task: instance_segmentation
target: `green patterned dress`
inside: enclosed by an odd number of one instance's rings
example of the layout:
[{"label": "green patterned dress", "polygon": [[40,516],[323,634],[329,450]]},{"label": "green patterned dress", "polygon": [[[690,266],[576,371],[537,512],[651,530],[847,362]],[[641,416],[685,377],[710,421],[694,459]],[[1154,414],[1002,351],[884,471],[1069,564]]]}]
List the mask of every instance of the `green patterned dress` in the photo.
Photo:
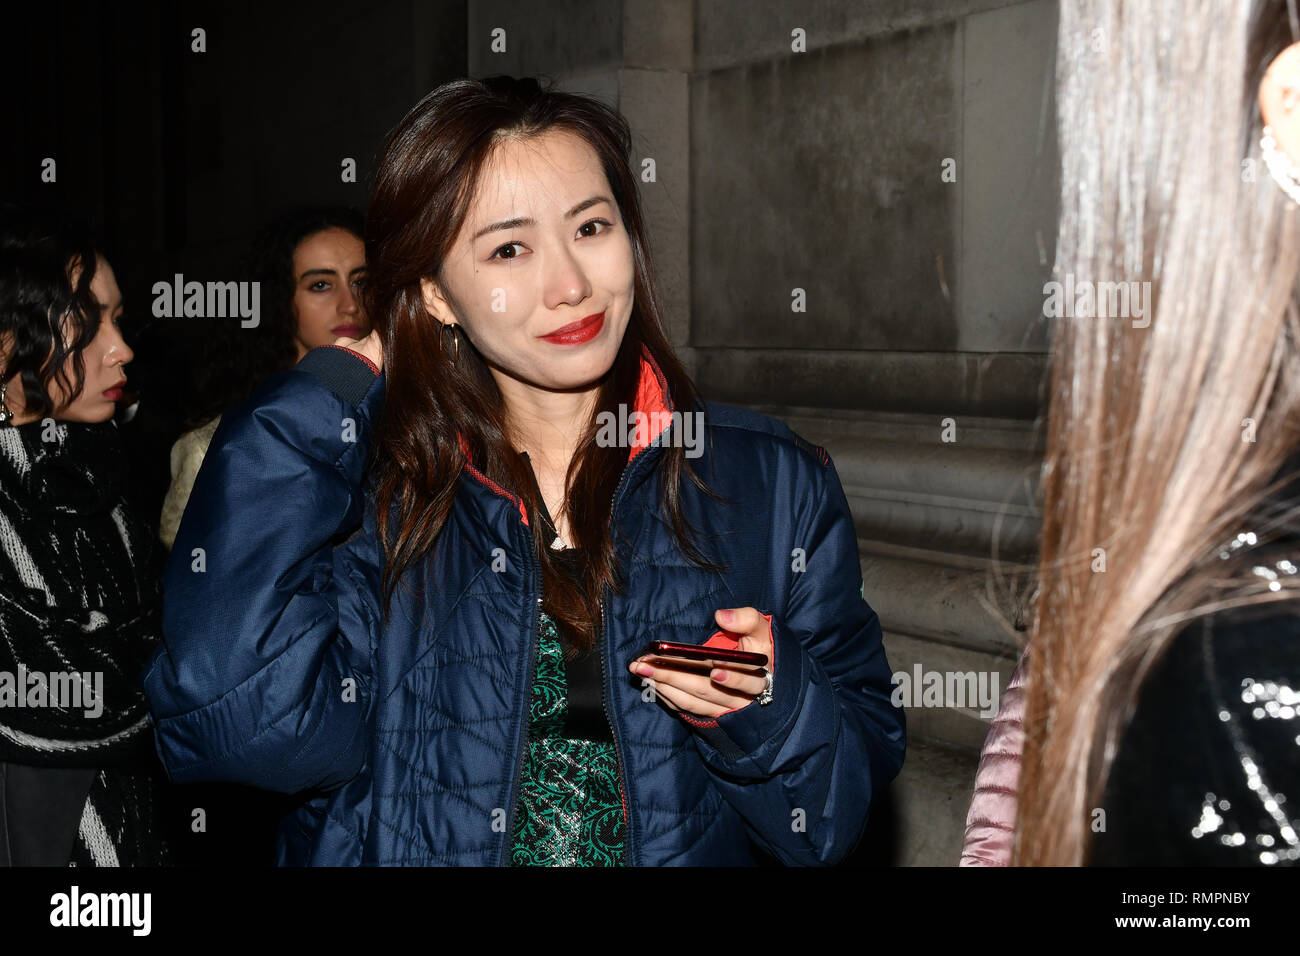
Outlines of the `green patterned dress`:
[{"label": "green patterned dress", "polygon": [[563,736],[568,699],[562,637],[555,623],[544,611],[541,615],[539,652],[530,708],[530,729],[515,820],[511,858],[511,866],[622,866],[626,826],[617,753],[614,743]]}]

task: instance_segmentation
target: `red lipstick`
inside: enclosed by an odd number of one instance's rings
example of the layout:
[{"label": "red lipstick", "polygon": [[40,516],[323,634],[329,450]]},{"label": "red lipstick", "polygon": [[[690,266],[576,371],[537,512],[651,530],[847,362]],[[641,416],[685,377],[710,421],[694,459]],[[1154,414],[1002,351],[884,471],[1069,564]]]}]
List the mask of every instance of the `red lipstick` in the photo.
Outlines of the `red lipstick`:
[{"label": "red lipstick", "polygon": [[561,327],[546,335],[540,336],[543,340],[560,345],[573,345],[585,343],[597,336],[603,327],[605,311],[598,313]]},{"label": "red lipstick", "polygon": [[122,398],[123,392],[123,386],[125,386],[127,380],[124,378],[112,387],[104,391],[103,395],[106,400],[113,402],[117,402]]}]

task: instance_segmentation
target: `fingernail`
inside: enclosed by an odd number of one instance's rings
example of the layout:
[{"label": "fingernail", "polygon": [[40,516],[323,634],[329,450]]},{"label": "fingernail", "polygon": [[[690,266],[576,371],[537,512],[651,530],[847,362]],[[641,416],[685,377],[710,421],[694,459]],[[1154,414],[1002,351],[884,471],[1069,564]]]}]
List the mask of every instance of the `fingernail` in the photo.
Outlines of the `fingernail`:
[{"label": "fingernail", "polygon": [[722,609],[720,613],[723,621],[730,624],[734,618],[734,611],[730,609]]},{"label": "fingernail", "polygon": [[720,683],[726,683],[726,672],[721,670],[715,670],[710,675],[712,679]]}]

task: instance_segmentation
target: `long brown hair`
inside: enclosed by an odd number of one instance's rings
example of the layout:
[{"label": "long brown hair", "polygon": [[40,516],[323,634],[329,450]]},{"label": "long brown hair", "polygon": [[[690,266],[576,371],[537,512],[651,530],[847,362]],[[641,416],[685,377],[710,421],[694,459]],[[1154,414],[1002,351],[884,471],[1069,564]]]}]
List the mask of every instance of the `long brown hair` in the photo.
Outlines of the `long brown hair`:
[{"label": "long brown hair", "polygon": [[1115,749],[1145,676],[1188,622],[1229,606],[1295,597],[1294,589],[1256,586],[1223,544],[1265,512],[1298,442],[1300,401],[1295,284],[1300,265],[1300,216],[1261,164],[1257,88],[1265,66],[1292,41],[1285,4],[1170,0],[1062,0],[1059,32],[1057,79],[1062,172],[1056,279],[1151,282],[1145,328],[1131,317],[1058,319],[1054,332],[1047,447],[1042,484],[1044,522],[1034,622],[1031,633],[1015,863],[1082,864]]},{"label": "long brown hair", "polygon": [[[504,136],[532,136],[559,128],[583,138],[598,154],[629,236],[634,263],[634,307],[613,366],[601,383],[587,433],[575,452],[565,480],[571,542],[582,558],[582,587],[574,583],[541,544],[539,521],[529,522],[541,564],[546,613],[573,630],[581,647],[593,645],[604,587],[623,588],[611,526],[612,499],[629,454],[626,447],[601,447],[596,440],[598,415],[622,404],[634,409],[643,349],[662,372],[674,410],[694,411],[698,393],[665,337],[655,274],[635,180],[629,165],[631,133],[621,114],[593,98],[541,88],[535,79],[500,77],[455,80],[435,89],[411,110],[386,138],[366,218],[367,310],[383,341],[387,388],[377,442],[374,474],[378,526],[385,552],[383,587],[386,614],[402,571],[431,550],[451,510],[462,465],[475,468],[488,479],[527,502],[530,516],[538,512],[527,465],[511,445],[502,395],[483,358],[463,335],[458,355],[440,346],[441,327],[424,309],[420,280],[436,279],[468,212],[481,171]],[[690,467],[679,442],[662,449],[662,506],[684,555],[702,567],[716,569],[691,543],[677,488],[683,472],[703,491],[717,499]]]}]

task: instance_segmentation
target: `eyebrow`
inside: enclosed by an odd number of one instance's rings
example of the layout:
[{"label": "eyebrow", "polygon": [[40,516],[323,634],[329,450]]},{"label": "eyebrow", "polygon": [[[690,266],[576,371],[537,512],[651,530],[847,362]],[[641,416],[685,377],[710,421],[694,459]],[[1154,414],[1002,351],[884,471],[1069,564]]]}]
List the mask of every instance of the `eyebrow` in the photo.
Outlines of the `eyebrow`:
[{"label": "eyebrow", "polygon": [[[537,225],[536,220],[529,217],[518,217],[489,224],[476,232],[470,240],[474,241],[491,232]],[[594,196],[581,202],[566,213],[564,218],[569,219],[589,208],[603,202],[613,205],[612,200],[605,196]]]},{"label": "eyebrow", "polygon": [[[302,273],[299,278],[300,280],[309,276],[316,275],[320,275],[335,276],[339,275],[338,270],[330,268],[317,268],[307,270]],[[350,275],[360,272],[368,271],[367,266],[364,265],[353,268],[349,273]]]}]

